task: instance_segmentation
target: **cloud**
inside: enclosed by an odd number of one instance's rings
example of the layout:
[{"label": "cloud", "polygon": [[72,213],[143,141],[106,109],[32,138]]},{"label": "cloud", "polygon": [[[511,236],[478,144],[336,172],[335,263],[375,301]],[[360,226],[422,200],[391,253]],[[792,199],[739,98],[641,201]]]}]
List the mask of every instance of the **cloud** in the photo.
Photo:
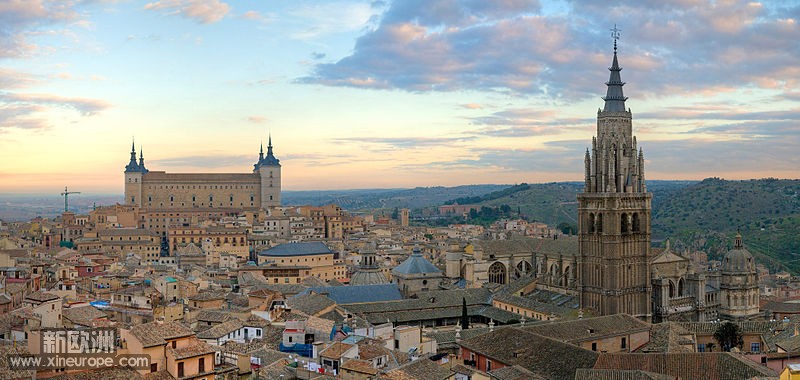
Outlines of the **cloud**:
[{"label": "cloud", "polygon": [[0,100],[8,103],[29,104],[56,106],[75,110],[85,116],[89,116],[110,107],[110,103],[103,100],[86,98],[66,97],[49,94],[30,94],[8,93],[0,93]]},{"label": "cloud", "polygon": [[461,106],[462,108],[475,110],[484,108],[481,104],[475,103],[470,103],[466,104],[462,104]]},{"label": "cloud", "polygon": [[30,86],[39,82],[37,78],[30,74],[10,69],[0,68],[0,88],[7,89],[17,89]]},{"label": "cloud", "polygon": [[144,10],[160,11],[168,15],[178,15],[198,22],[204,24],[214,23],[223,19],[229,12],[231,8],[228,4],[219,0],[162,0],[148,3],[144,6]]},{"label": "cloud", "polygon": [[598,95],[611,59],[611,43],[607,29],[616,22],[625,20],[620,56],[624,79],[631,83],[627,88],[649,97],[689,94],[712,96],[731,89],[731,78],[738,78],[734,85],[786,90],[800,87],[800,67],[795,64],[800,56],[800,22],[800,7],[774,3],[751,3],[743,1],[623,1],[612,4],[587,1],[566,1],[563,12],[545,12],[536,1],[416,1],[394,1],[382,15],[377,27],[366,30],[356,41],[352,53],[336,62],[317,64],[309,75],[297,81],[306,83],[374,89],[398,89],[414,92],[478,90],[530,94],[572,101]]},{"label": "cloud", "polygon": [[341,143],[348,143],[371,144],[384,145],[394,149],[407,149],[411,148],[451,146],[456,143],[474,140],[475,137],[468,136],[464,137],[446,137],[442,138],[432,137],[408,137],[388,138],[366,137],[360,137],[342,138],[334,139],[334,142]]},{"label": "cloud", "polygon": [[14,58],[28,55],[37,49],[37,45],[28,41],[28,35],[36,28],[62,22],[74,21],[79,17],[74,8],[81,2],[68,0],[62,1],[28,0],[4,0],[0,6],[0,58]]},{"label": "cloud", "polygon": [[338,2],[323,2],[319,4],[307,5],[299,5],[291,8],[290,15],[298,19],[303,26],[301,30],[288,32],[292,39],[308,40],[329,34],[347,32],[361,29],[370,23],[377,9],[367,4],[336,1]]},{"label": "cloud", "polygon": [[44,117],[37,116],[54,108],[61,108],[73,110],[84,116],[90,116],[110,107],[110,103],[98,99],[67,97],[49,94],[24,94],[16,93],[0,92],[0,131],[13,128],[34,130],[39,129],[45,129],[51,126]]},{"label": "cloud", "polygon": [[488,136],[503,137],[520,137],[563,134],[570,131],[586,129],[587,125],[593,124],[593,120],[589,118],[567,118],[559,117],[557,111],[552,109],[508,109],[483,116],[473,117],[469,119],[473,125],[485,126],[474,133]]},{"label": "cloud", "polygon": [[259,124],[265,123],[265,122],[269,120],[267,118],[263,116],[254,115],[248,117],[247,120],[252,123]]}]

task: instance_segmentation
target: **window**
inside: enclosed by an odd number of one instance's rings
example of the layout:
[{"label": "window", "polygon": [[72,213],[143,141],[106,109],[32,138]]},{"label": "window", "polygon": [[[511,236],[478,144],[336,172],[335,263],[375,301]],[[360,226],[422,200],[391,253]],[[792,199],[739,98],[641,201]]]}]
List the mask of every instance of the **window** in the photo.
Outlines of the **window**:
[{"label": "window", "polygon": [[184,377],[184,364],[183,362],[179,362],[178,365],[178,377]]},{"label": "window", "polygon": [[157,372],[158,370],[158,365],[157,363],[153,363],[151,364],[150,365],[150,372]]},{"label": "window", "polygon": [[753,352],[760,352],[760,343],[758,342],[752,342],[751,344],[750,351]]},{"label": "window", "polygon": [[626,337],[622,337],[621,340],[621,349],[627,349],[627,339]]},{"label": "window", "polygon": [[491,364],[492,364],[491,360],[487,359],[486,360],[486,372],[491,371],[492,367]]},{"label": "window", "polygon": [[199,373],[201,373],[205,372],[205,358],[201,358],[203,357],[199,358],[198,365]]},{"label": "window", "polygon": [[175,343],[178,341],[172,341],[171,344],[173,349],[175,349],[177,344]]},{"label": "window", "polygon": [[592,351],[597,351],[597,343],[595,342],[593,342],[591,346]]}]

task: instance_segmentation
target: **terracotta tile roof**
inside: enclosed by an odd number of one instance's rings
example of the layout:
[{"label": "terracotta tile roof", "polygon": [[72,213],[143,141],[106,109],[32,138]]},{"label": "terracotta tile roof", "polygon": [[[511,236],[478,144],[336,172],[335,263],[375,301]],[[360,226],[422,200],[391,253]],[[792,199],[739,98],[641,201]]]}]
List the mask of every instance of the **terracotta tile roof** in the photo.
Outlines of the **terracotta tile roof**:
[{"label": "terracotta tile roof", "polygon": [[244,326],[240,320],[234,318],[225,322],[218,324],[197,333],[197,337],[201,339],[218,339],[223,337],[227,335],[232,332],[236,331],[242,328]]},{"label": "terracotta tile roof", "polygon": [[231,314],[223,311],[217,310],[201,310],[195,318],[197,321],[217,323],[221,323],[235,319]]},{"label": "terracotta tile roof", "polygon": [[681,379],[725,380],[740,379],[748,379],[758,376],[778,376],[775,372],[768,368],[757,364],[740,355],[728,353],[714,352],[710,353],[652,353],[648,354],[640,353],[624,354],[618,353],[600,355],[593,369],[639,370],[675,376]]},{"label": "terracotta tile roof", "polygon": [[52,380],[94,380],[98,379],[109,380],[125,380],[142,379],[142,376],[135,370],[129,368],[119,367],[109,367],[107,368],[103,368],[74,373],[66,373],[49,378]]},{"label": "terracotta tile roof", "polygon": [[104,312],[92,306],[87,305],[87,306],[64,308],[62,312],[63,318],[72,322],[72,323],[87,326],[92,326],[94,319],[106,318],[107,316]]},{"label": "terracotta tile roof", "polygon": [[[507,365],[519,365],[533,372],[538,375],[553,379],[573,379],[577,368],[590,368],[594,366],[598,353],[536,334],[522,328],[503,328],[459,342],[461,346],[470,350]],[[564,362],[563,358],[571,358]]]},{"label": "terracotta tile roof", "polygon": [[423,357],[392,370],[381,376],[381,379],[398,380],[442,380],[450,378],[453,374],[453,372],[426,357]]},{"label": "terracotta tile roof", "polygon": [[650,331],[650,341],[638,349],[637,352],[649,353],[658,352],[694,352],[695,343],[693,340],[694,334],[682,327],[680,324],[672,322],[662,322],[664,323],[652,324]]},{"label": "terracotta tile roof", "polygon": [[312,293],[294,296],[286,301],[287,306],[294,310],[302,312],[309,315],[316,315],[332,305],[336,305],[334,301],[323,295]]},{"label": "terracotta tile roof", "polygon": [[357,372],[373,376],[378,374],[382,370],[372,367],[371,363],[365,360],[355,359],[351,359],[346,362],[339,367],[342,369],[351,370]]},{"label": "terracotta tile roof", "polygon": [[167,346],[167,353],[172,355],[174,358],[179,360],[214,353],[214,349],[208,344],[195,337],[189,339],[188,344],[182,347],[172,348],[171,346]]},{"label": "terracotta tile roof", "polygon": [[610,380],[678,380],[675,376],[668,375],[638,370],[615,370],[593,369],[579,369],[576,373],[576,379]]},{"label": "terracotta tile roof", "polygon": [[346,343],[340,342],[336,342],[319,352],[320,357],[335,359],[339,359],[348,351],[354,347],[354,345]]},{"label": "terracotta tile roof", "polygon": [[490,371],[490,373],[492,380],[543,380],[547,379],[547,378],[534,373],[518,365],[513,365],[500,368],[496,370]]},{"label": "terracotta tile roof", "polygon": [[8,358],[12,355],[29,354],[28,350],[19,343],[16,346],[12,345],[0,345],[0,379],[30,379],[34,377],[35,373],[31,370],[14,370],[9,368]]},{"label": "terracotta tile roof", "polygon": [[615,315],[603,316],[599,317],[565,321],[559,321],[528,326],[522,328],[528,331],[557,340],[573,343],[610,336],[626,334],[633,332],[646,331],[650,328],[649,324],[626,314],[617,314]]},{"label": "terracotta tile roof", "polygon": [[135,337],[142,343],[143,347],[149,347],[166,344],[166,340],[194,335],[190,329],[177,322],[168,322],[164,323],[152,322],[133,326],[130,330],[131,335]]},{"label": "terracotta tile roof", "polygon": [[60,297],[54,294],[41,291],[37,291],[27,295],[25,298],[27,300],[31,300],[39,302],[45,302],[59,299]]}]

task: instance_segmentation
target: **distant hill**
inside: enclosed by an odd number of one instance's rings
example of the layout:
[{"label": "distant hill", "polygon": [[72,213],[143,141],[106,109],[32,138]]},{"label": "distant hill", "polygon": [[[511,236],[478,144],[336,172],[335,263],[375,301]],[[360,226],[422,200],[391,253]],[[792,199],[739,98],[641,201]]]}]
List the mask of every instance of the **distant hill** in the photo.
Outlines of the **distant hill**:
[{"label": "distant hill", "polygon": [[[700,181],[647,181],[648,190],[653,193],[652,239],[655,244],[660,244],[668,237],[677,249],[689,247],[708,252],[712,258],[720,259],[731,246],[737,228],[742,230],[745,245],[758,260],[774,269],[783,268],[800,275],[800,194],[800,180],[765,179],[740,181],[728,181],[716,178]],[[577,224],[577,209],[576,196],[583,188],[583,182],[562,182],[560,183],[532,184],[522,190],[511,188],[483,195],[480,202],[474,202],[481,206],[498,207],[505,204],[518,211],[529,220],[541,221],[554,226],[564,223]]]},{"label": "distant hill", "polygon": [[773,268],[784,267],[795,273],[800,273],[800,180],[763,179],[740,181],[729,181],[716,178],[710,178],[665,196],[653,209],[653,223],[654,239],[672,238],[678,243],[704,250],[719,258],[730,248],[737,229],[741,229],[745,246],[761,261]]},{"label": "distant hill", "polygon": [[479,196],[506,188],[510,185],[493,185],[467,185],[452,187],[419,187],[411,189],[379,189],[345,190],[301,191],[283,191],[281,195],[283,205],[317,205],[336,204],[349,211],[403,208],[417,209],[442,204],[446,201],[457,198]]}]

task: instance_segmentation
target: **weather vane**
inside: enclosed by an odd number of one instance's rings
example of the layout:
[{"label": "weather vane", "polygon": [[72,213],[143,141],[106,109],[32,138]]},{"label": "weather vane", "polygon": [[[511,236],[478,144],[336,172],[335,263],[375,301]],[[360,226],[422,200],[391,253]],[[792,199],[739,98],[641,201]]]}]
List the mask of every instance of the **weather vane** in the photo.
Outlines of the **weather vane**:
[{"label": "weather vane", "polygon": [[616,24],[615,23],[614,28],[610,29],[611,33],[611,36],[614,40],[614,52],[618,51],[617,50],[617,41],[620,37],[620,35],[621,29],[618,29]]}]

